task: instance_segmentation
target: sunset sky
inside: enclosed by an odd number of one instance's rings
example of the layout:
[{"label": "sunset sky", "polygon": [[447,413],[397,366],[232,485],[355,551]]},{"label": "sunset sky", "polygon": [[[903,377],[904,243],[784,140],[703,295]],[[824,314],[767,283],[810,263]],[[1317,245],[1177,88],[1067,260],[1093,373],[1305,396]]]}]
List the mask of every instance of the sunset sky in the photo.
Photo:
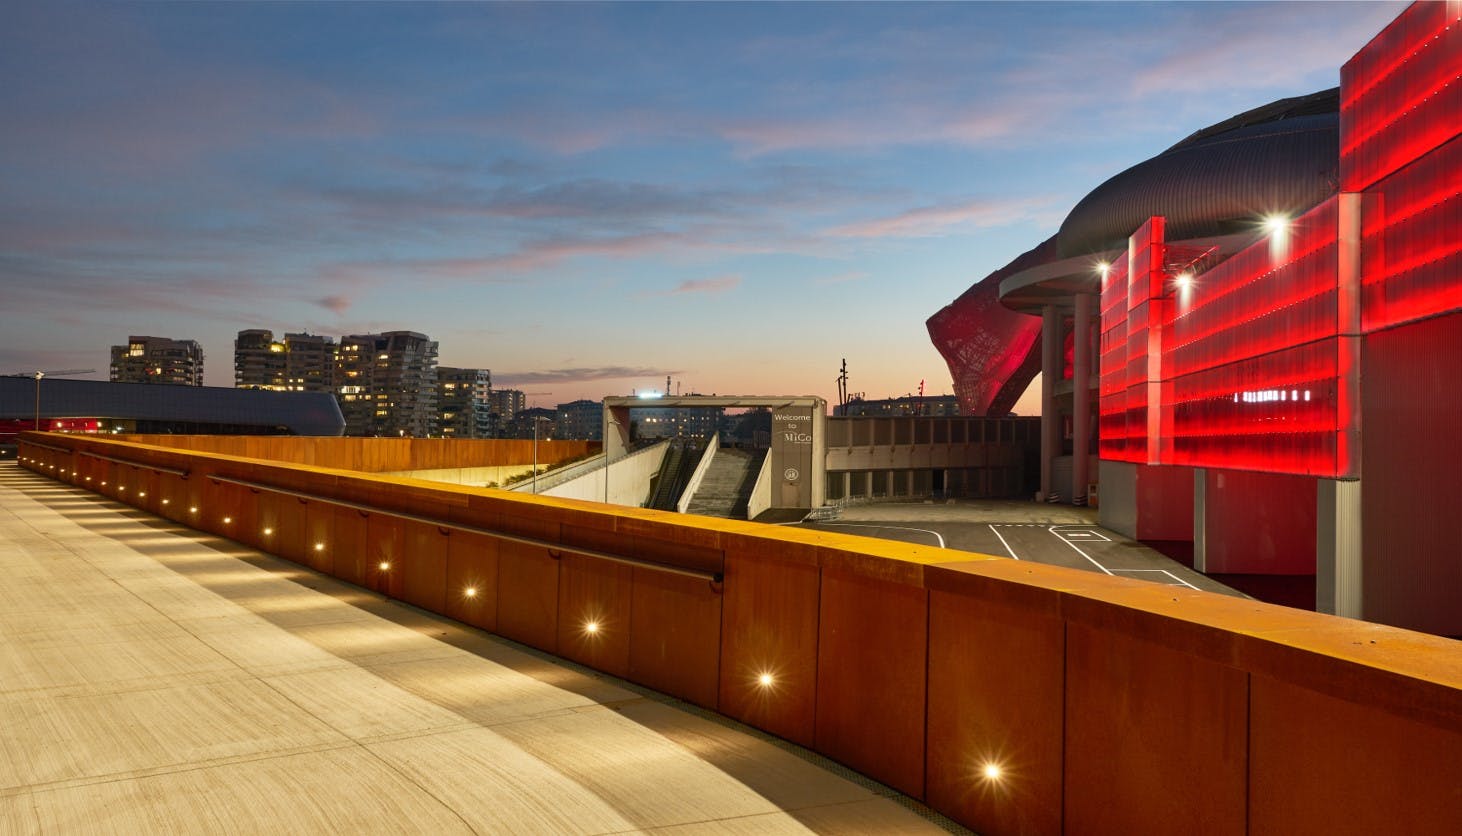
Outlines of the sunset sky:
[{"label": "sunset sky", "polygon": [[727,394],[815,394],[834,400],[838,362],[847,357],[851,388],[872,398],[951,391],[949,372],[929,341],[923,321],[970,285],[1053,232],[1076,201],[1097,184],[1205,126],[1256,105],[1337,85],[1339,65],[1401,11],[1396,3],[483,4],[313,3],[58,3],[4,2],[0,62],[0,373],[81,367],[106,375],[108,348],[134,334],[196,339],[203,344],[209,385],[232,385],[232,337],[245,327],[332,335],[406,329],[438,339],[442,365],[490,367],[495,386],[525,389],[538,406],[662,386],[668,373],[687,391]]}]

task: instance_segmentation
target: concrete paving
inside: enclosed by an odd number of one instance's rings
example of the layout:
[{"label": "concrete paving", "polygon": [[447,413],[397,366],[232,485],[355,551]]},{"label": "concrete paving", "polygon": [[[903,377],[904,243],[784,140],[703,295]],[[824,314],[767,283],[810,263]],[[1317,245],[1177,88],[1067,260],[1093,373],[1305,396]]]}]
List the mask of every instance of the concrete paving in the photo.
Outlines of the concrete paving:
[{"label": "concrete paving", "polygon": [[0,826],[0,833],[370,833],[940,833],[961,830],[887,789],[810,753],[699,710],[228,542],[192,531],[0,462]]},{"label": "concrete paving", "polygon": [[806,522],[805,527],[950,548],[1055,565],[1243,597],[1248,596],[1182,564],[1145,545],[1097,525],[1096,509],[1040,503],[999,500],[960,501],[945,503],[874,503],[844,507],[836,521]]}]

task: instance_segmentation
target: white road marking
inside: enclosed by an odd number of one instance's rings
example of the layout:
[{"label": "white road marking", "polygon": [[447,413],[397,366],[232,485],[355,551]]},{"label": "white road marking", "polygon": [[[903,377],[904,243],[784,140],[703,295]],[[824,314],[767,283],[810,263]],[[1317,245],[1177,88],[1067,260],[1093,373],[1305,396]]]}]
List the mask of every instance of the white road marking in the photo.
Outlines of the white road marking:
[{"label": "white road marking", "polygon": [[849,527],[866,527],[880,529],[914,531],[929,534],[935,537],[938,543],[938,548],[942,549],[946,548],[944,539],[940,533],[936,531],[924,529],[896,526],[850,523],[828,522],[821,522],[818,524]]},{"label": "white road marking", "polygon": [[992,531],[1000,540],[1010,555],[1013,559],[1020,560],[1003,536],[999,533],[995,524],[989,524],[989,526]]},{"label": "white road marking", "polygon": [[1198,588],[1180,578],[1167,569],[1119,569],[1115,571],[1122,574],[1151,573],[1158,573],[1165,574],[1176,583],[1166,585],[1182,585],[1199,592]]},{"label": "white road marking", "polygon": [[1075,528],[1063,525],[1058,525],[1051,528],[1053,532],[1064,539],[1073,540],[1079,539],[1089,541],[1099,541],[1111,542],[1110,538],[1091,528]]},{"label": "white road marking", "polygon": [[1074,543],[1061,536],[1056,530],[1060,526],[1051,526],[1047,529],[1061,541],[1065,543],[1103,572],[1109,575],[1115,574],[1093,558],[1081,549]]}]

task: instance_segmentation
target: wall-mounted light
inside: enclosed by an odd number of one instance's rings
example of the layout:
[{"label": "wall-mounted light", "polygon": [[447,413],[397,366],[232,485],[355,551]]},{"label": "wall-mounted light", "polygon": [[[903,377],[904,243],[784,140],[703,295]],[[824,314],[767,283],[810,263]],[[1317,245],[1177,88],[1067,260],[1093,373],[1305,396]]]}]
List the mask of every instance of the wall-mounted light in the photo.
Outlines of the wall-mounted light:
[{"label": "wall-mounted light", "polygon": [[161,504],[165,506],[170,504],[170,499],[165,498],[161,500]]},{"label": "wall-mounted light", "polygon": [[590,636],[597,635],[601,626],[597,620],[587,620],[583,626],[583,633]]},{"label": "wall-mounted light", "polygon": [[378,565],[379,570],[384,572],[389,570],[391,566],[390,561],[381,561]]},{"label": "wall-mounted light", "polygon": [[318,552],[325,550],[325,544],[322,542],[317,542],[314,546],[314,550]]},{"label": "wall-mounted light", "polygon": [[189,509],[190,514],[197,514],[199,510],[197,506],[191,506]]},{"label": "wall-mounted light", "polygon": [[230,516],[226,516],[221,519],[224,524],[229,524],[232,522],[232,518]]},{"label": "wall-mounted light", "polygon": [[999,781],[1003,776],[1004,772],[1002,768],[999,764],[992,762],[988,762],[983,765],[981,772],[982,777],[989,781]]},{"label": "wall-mounted light", "polygon": [[477,588],[469,586],[463,590],[463,596],[466,598],[475,598],[477,595]]},{"label": "wall-mounted light", "polygon": [[272,535],[273,531],[272,527],[266,527],[262,530],[263,536],[268,536]]},{"label": "wall-mounted light", "polygon": [[769,672],[762,672],[757,677],[757,683],[760,688],[770,688],[775,682],[775,677]]}]

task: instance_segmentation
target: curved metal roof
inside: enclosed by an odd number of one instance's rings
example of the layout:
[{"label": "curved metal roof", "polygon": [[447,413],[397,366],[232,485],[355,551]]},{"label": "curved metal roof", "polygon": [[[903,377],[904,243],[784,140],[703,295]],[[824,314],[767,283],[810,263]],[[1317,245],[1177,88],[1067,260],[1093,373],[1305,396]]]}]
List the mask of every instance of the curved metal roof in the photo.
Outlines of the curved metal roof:
[{"label": "curved metal roof", "polygon": [[1233,234],[1252,228],[1256,219],[1271,213],[1297,214],[1327,199],[1338,187],[1339,143],[1339,88],[1305,96],[1280,100],[1235,116],[1197,132],[1163,152],[1112,177],[1083,198],[1067,216],[1058,234],[1058,252],[1065,258],[1120,248],[1133,230],[1155,214],[1165,216],[1170,240],[1196,239]]},{"label": "curved metal roof", "polygon": [[[92,417],[228,427],[248,427],[266,431],[284,431],[298,435],[338,436],[344,432],[344,421],[334,394],[326,393],[285,392],[217,387],[123,383],[45,378],[40,385],[40,416],[44,418]],[[0,419],[30,419],[35,412],[36,383],[32,377],[0,377]]]}]

